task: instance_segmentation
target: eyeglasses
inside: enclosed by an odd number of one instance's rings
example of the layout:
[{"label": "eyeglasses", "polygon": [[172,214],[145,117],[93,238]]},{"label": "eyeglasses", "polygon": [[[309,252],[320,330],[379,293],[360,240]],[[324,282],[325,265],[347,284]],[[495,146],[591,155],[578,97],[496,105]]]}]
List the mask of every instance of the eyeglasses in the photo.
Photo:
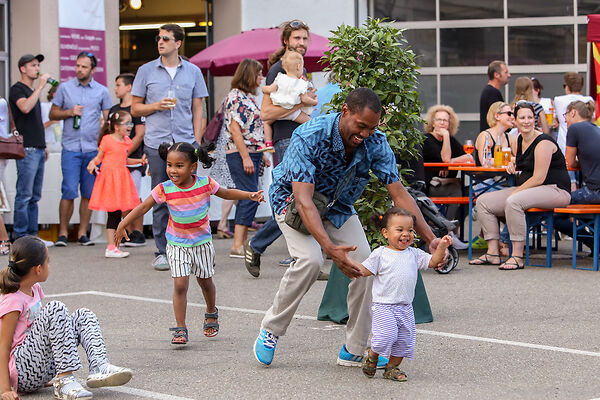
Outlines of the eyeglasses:
[{"label": "eyeglasses", "polygon": [[503,111],[505,112],[500,112],[497,114],[505,114],[509,116],[510,117],[511,117],[515,114],[511,111]]},{"label": "eyeglasses", "polygon": [[165,35],[161,36],[162,35],[157,35],[155,38],[156,42],[158,43],[161,39],[166,42],[168,42],[175,39]]},{"label": "eyeglasses", "polygon": [[447,123],[451,122],[447,119],[434,119],[435,122],[439,122],[441,123],[443,122]]},{"label": "eyeglasses", "polygon": [[124,126],[129,128],[133,128],[134,124],[132,122],[128,122],[126,123],[122,123],[118,125]]},{"label": "eyeglasses", "polygon": [[568,110],[567,112],[563,113],[563,118],[566,118],[567,115],[570,115],[572,110]]},{"label": "eyeglasses", "polygon": [[299,20],[294,20],[289,22],[289,26],[293,29],[298,29],[300,28],[307,29],[308,27],[303,21]]}]

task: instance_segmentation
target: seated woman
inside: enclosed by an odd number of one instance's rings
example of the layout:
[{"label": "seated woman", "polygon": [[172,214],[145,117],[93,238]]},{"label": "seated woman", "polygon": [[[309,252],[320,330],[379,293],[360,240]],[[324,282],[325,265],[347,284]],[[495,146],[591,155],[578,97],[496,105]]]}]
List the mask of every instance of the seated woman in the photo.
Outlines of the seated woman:
[{"label": "seated woman", "polygon": [[[485,165],[485,147],[489,145],[492,152],[494,148],[498,143],[502,148],[510,148],[512,157],[516,156],[516,147],[515,138],[507,134],[506,131],[514,127],[514,117],[512,107],[508,104],[500,101],[492,104],[489,109],[486,118],[490,128],[480,133],[475,142],[475,150],[473,155],[477,166]],[[505,227],[502,231],[500,237],[500,254],[504,256],[508,256],[508,231]],[[495,174],[491,173],[491,175],[483,174],[479,174],[479,179],[483,181],[483,186],[481,183],[474,186],[475,191],[481,190],[486,186],[492,184]]]},{"label": "seated woman", "polygon": [[533,207],[549,209],[566,206],[570,200],[570,181],[566,167],[565,159],[554,139],[547,135],[535,130],[535,116],[533,107],[525,102],[515,106],[516,126],[519,132],[517,143],[516,163],[511,161],[507,168],[507,172],[516,175],[516,186],[481,195],[478,199],[476,206],[478,218],[482,226],[484,237],[488,244],[488,252],[481,257],[470,262],[476,265],[500,265],[499,244],[499,233],[498,217],[505,217],[513,247],[512,256],[498,268],[502,270],[512,270],[523,269],[524,265],[523,255],[526,233],[526,210]]},{"label": "seated woman", "polygon": [[[423,162],[430,162],[459,163],[473,162],[473,157],[469,154],[465,154],[463,147],[454,137],[458,130],[459,120],[452,107],[445,105],[434,105],[428,109],[425,119],[424,127],[426,132],[426,138],[423,144]],[[429,196],[441,196],[458,197],[462,196],[462,188],[459,180],[455,179],[458,171],[448,171],[447,169],[437,170],[426,169],[425,173]],[[453,220],[457,219],[459,214],[459,205],[453,204],[448,206],[446,214],[448,219]],[[460,243],[454,235],[454,247],[459,248]]]},{"label": "seated woman", "polygon": [[[583,174],[584,187],[571,192],[571,204],[600,204],[600,156],[600,128],[591,122],[595,111],[595,102],[574,101],[568,105],[565,120],[568,127],[566,141],[566,162],[571,167],[580,167]],[[559,231],[568,235],[572,235],[572,225],[568,217],[555,218],[555,226]],[[582,242],[591,249],[593,249],[593,238],[582,237]]]}]

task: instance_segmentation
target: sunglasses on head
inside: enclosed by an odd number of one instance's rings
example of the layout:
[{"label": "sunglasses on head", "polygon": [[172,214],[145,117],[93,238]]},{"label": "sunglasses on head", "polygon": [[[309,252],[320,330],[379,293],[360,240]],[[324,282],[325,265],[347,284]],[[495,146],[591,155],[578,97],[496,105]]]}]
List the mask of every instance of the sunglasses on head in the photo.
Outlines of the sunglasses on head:
[{"label": "sunglasses on head", "polygon": [[293,29],[297,29],[302,28],[306,29],[307,27],[307,26],[303,21],[299,20],[294,20],[290,22],[289,21],[289,26]]},{"label": "sunglasses on head", "polygon": [[162,39],[163,41],[168,42],[172,40],[174,40],[175,39],[168,36],[164,35],[163,36],[159,35],[158,34],[155,38],[156,42],[158,42]]}]

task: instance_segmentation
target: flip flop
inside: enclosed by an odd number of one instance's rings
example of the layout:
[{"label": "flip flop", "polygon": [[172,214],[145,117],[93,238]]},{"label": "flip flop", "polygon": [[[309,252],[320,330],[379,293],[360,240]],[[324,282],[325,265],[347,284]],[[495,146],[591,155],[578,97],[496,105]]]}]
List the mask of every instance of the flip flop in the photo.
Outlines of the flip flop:
[{"label": "flip flop", "polygon": [[[508,271],[513,270],[517,270],[524,269],[524,264],[520,264],[517,262],[508,262],[509,258],[504,264],[503,266],[497,268],[500,270],[504,270]],[[511,258],[518,259],[524,260],[523,259],[523,257],[516,256],[512,256]],[[513,268],[507,268],[506,265],[512,266],[516,266]]]},{"label": "flip flop", "polygon": [[501,262],[495,263],[492,262],[488,259],[492,257],[496,257],[500,258],[500,257],[499,253],[498,255],[488,254],[486,253],[480,257],[469,262],[469,265],[493,265],[497,266],[501,265]]}]

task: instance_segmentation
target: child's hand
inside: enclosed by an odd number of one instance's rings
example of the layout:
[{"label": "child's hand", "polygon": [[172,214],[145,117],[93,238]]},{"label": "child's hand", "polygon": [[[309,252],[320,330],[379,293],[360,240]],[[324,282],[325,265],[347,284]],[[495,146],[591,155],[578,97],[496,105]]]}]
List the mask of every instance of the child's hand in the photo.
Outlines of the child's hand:
[{"label": "child's hand", "polygon": [[141,164],[143,165],[147,165],[148,163],[147,157],[144,153],[141,159]]},{"label": "child's hand", "polygon": [[1,399],[4,400],[16,400],[21,399],[15,391],[9,391],[1,394]]},{"label": "child's hand", "polygon": [[122,238],[125,238],[126,241],[130,241],[124,226],[120,223],[115,231],[114,237],[115,243],[117,250],[120,246]]},{"label": "child's hand", "polygon": [[443,248],[447,248],[452,245],[452,239],[450,235],[446,235],[440,239],[440,244]]},{"label": "child's hand", "polygon": [[252,200],[260,203],[261,202],[265,202],[263,192],[263,190],[259,190],[261,191],[250,193],[250,200]]},{"label": "child's hand", "polygon": [[97,174],[98,170],[97,166],[95,164],[95,160],[91,160],[88,165],[87,167],[87,171],[91,174],[93,175]]}]

